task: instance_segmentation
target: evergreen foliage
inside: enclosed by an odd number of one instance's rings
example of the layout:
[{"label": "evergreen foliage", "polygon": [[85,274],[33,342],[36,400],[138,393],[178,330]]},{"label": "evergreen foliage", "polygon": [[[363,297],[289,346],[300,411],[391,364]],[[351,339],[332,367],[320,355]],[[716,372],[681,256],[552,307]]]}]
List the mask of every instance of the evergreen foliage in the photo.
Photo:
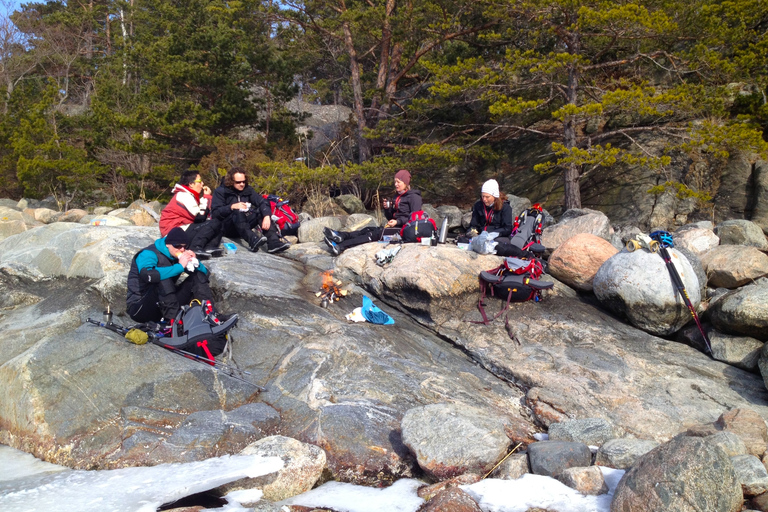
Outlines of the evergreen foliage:
[{"label": "evergreen foliage", "polygon": [[[685,154],[718,166],[736,150],[768,155],[764,134],[768,125],[767,6],[756,0],[682,2],[677,0],[428,0],[407,3],[396,0],[291,0],[283,2],[203,0],[93,0],[86,2],[53,1],[25,3],[17,12],[0,17],[0,77],[5,93],[0,112],[0,192],[9,195],[56,196],[65,208],[71,201],[86,204],[93,189],[105,190],[116,202],[166,193],[181,171],[196,168],[213,184],[233,164],[246,168],[258,189],[299,200],[340,190],[350,191],[368,200],[389,184],[394,168],[411,167],[417,185],[428,193],[440,182],[469,183],[487,167],[509,168],[508,155],[514,145],[546,140],[551,151],[536,163],[536,171],[562,175],[565,207],[581,205],[580,183],[595,168],[652,169],[662,177],[652,193],[672,190],[681,197],[710,198],[706,183],[673,181],[668,171],[672,155]],[[312,155],[295,129],[297,118],[284,105],[298,93],[308,102],[349,106],[356,115],[329,146]],[[648,146],[649,133],[665,135],[666,147]]]}]

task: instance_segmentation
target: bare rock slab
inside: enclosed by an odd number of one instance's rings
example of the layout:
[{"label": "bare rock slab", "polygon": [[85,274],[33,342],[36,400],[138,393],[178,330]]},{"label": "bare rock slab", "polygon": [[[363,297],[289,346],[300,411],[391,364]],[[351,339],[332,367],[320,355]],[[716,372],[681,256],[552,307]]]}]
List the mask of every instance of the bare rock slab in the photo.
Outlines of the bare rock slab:
[{"label": "bare rock slab", "polygon": [[470,472],[485,474],[506,454],[510,441],[505,433],[504,419],[479,409],[457,404],[440,403],[414,408],[407,411],[401,422],[403,441],[416,456],[419,466],[430,475],[440,481]]}]

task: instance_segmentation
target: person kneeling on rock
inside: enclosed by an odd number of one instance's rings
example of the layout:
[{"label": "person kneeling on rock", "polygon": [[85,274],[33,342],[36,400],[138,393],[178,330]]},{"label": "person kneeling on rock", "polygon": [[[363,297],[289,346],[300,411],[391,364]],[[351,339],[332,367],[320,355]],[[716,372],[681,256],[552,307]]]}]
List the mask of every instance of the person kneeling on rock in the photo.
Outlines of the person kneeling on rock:
[{"label": "person kneeling on rock", "polygon": [[260,247],[266,243],[268,253],[274,253],[282,251],[289,247],[290,243],[281,239],[278,230],[277,224],[271,221],[271,208],[269,203],[248,184],[248,179],[243,169],[235,167],[229,170],[222,183],[214,192],[212,202],[212,217],[222,222],[224,236],[232,237],[240,237],[248,246],[252,252],[258,251]]},{"label": "person kneeling on rock", "polygon": [[[141,323],[175,319],[183,304],[187,304],[196,299],[202,303],[206,300],[213,304],[213,295],[209,285],[208,271],[204,265],[197,260],[194,252],[188,249],[188,235],[181,227],[175,227],[166,236],[158,239],[151,245],[138,252],[132,260],[127,283],[127,312],[134,321]],[[179,278],[185,271],[188,278],[177,284]]]}]

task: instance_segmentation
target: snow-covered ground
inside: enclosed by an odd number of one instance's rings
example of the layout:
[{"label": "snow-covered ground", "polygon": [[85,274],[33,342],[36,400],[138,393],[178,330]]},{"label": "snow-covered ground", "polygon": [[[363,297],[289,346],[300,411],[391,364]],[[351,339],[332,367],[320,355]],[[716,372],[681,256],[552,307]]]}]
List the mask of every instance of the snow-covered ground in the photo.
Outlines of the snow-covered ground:
[{"label": "snow-covered ground", "polygon": [[[282,467],[282,461],[277,457],[264,458],[257,456],[228,456],[184,464],[171,464],[104,471],[76,471],[39,461],[30,455],[0,445],[0,509],[4,512],[51,512],[76,510],[80,512],[154,512],[159,505],[245,477],[254,477],[275,471]],[[480,505],[484,512],[523,512],[532,506],[563,512],[609,512],[614,490],[624,471],[602,468],[610,493],[600,496],[585,496],[551,478],[530,474],[516,480],[487,479],[469,486],[462,486]],[[311,491],[287,500],[286,504],[331,508],[339,512],[414,512],[425,502],[415,494],[422,481],[404,479],[387,488],[377,489],[336,482],[329,482]],[[246,512],[240,503],[255,502],[261,496],[259,491],[240,491],[227,496],[229,504],[224,507],[210,510],[220,512]]]}]

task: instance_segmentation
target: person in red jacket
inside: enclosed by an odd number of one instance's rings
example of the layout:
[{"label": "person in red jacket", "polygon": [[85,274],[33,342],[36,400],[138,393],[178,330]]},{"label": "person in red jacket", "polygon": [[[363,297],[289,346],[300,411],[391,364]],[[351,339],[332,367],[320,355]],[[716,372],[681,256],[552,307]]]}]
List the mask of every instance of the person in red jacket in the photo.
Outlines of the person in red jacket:
[{"label": "person in red jacket", "polygon": [[161,236],[166,236],[173,228],[178,227],[184,229],[190,242],[189,248],[196,253],[199,259],[207,259],[212,256],[220,256],[223,252],[218,248],[222,235],[221,221],[214,219],[208,219],[210,213],[211,191],[204,183],[199,173],[193,170],[189,170],[184,172],[172,191],[173,197],[161,213],[159,224]]}]

